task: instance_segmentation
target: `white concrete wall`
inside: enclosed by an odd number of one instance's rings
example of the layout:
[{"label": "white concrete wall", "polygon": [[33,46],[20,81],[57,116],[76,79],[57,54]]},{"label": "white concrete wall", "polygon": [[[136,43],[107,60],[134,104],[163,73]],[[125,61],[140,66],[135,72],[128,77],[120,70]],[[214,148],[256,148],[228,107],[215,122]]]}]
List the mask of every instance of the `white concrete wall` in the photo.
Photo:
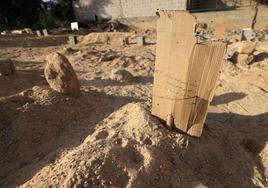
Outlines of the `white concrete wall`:
[{"label": "white concrete wall", "polygon": [[155,16],[155,12],[159,9],[172,10],[186,10],[187,0],[74,0],[74,10],[77,21],[85,21],[94,20],[94,15],[103,18],[119,18],[117,17],[125,18],[146,17],[151,16]]}]

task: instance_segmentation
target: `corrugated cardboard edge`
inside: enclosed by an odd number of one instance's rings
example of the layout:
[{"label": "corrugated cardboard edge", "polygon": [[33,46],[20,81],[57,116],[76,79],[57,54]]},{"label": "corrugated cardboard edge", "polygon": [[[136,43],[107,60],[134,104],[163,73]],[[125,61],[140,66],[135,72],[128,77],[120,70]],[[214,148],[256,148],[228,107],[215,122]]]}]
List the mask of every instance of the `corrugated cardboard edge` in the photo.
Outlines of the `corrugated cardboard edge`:
[{"label": "corrugated cardboard edge", "polygon": [[[195,106],[192,112],[192,116],[189,120],[186,132],[190,135],[195,136],[201,136],[204,124],[207,114],[208,107],[213,97],[216,88],[216,84],[220,74],[220,68],[223,61],[223,56],[225,51],[226,45],[222,43],[216,43],[218,44],[204,45],[200,44],[196,44],[194,50],[193,57],[198,59],[194,62],[197,64],[202,64],[203,66],[201,82],[199,86],[196,102]],[[190,75],[188,81],[190,84]],[[207,51],[207,53],[204,53],[203,50]],[[202,63],[202,59],[206,61]],[[193,71],[188,71],[193,74]]]}]

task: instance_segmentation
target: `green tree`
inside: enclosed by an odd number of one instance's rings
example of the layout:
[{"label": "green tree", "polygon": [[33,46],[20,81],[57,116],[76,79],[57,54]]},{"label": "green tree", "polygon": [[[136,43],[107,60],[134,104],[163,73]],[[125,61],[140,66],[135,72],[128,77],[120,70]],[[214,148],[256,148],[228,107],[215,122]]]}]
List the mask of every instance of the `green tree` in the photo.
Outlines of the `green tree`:
[{"label": "green tree", "polygon": [[71,22],[74,20],[72,2],[72,0],[52,0],[44,2],[43,3],[42,8],[43,6],[43,10],[44,11],[40,12],[40,23],[41,27],[51,28],[55,27],[66,26]]},{"label": "green tree", "polygon": [[30,27],[34,24],[33,23],[39,20],[39,13],[42,8],[41,6],[42,2],[41,0],[1,0],[0,3],[0,24],[12,27]]},{"label": "green tree", "polygon": [[55,4],[52,8],[52,12],[53,16],[54,16],[59,19],[63,21],[69,21],[69,22],[73,21],[74,17],[73,12],[72,0],[57,0],[56,2],[55,0]]}]

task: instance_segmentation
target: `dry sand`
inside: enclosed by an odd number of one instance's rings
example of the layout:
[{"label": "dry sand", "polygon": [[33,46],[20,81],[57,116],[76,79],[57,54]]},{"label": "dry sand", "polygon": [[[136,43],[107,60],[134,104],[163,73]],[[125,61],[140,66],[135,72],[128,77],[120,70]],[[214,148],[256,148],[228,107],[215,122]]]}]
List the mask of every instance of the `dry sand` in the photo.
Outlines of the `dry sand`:
[{"label": "dry sand", "polygon": [[[88,44],[89,37],[82,38],[82,42],[75,46],[53,43],[54,39],[61,36],[38,39],[32,36],[29,43],[21,37],[14,38],[0,37],[0,41],[5,47],[0,47],[0,57],[13,59],[17,68],[17,76],[0,77],[0,187],[136,187],[267,187],[268,172],[268,69],[267,42],[258,43],[259,54],[252,65],[246,66],[235,66],[227,62],[224,63],[214,99],[211,105],[202,138],[193,138],[177,132],[167,130],[162,122],[150,115],[154,63],[155,57],[155,45],[147,45],[142,47],[135,45],[123,46],[104,44]],[[57,93],[51,90],[45,80],[43,73],[46,55],[57,50],[64,54],[71,62],[78,76],[82,91],[81,98],[71,98]],[[109,79],[110,71],[116,68],[125,68],[135,76],[133,83],[116,82]],[[18,47],[20,43],[24,47]]]}]

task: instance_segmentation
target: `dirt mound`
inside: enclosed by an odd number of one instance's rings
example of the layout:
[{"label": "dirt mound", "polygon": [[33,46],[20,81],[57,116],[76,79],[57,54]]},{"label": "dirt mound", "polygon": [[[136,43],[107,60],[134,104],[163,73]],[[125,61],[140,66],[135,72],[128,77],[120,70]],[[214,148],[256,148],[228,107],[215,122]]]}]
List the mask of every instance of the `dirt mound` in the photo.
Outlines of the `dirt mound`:
[{"label": "dirt mound", "polygon": [[[17,76],[0,76],[0,187],[88,187],[224,187],[267,187],[268,168],[268,115],[267,111],[268,85],[267,42],[259,42],[254,55],[254,60],[250,65],[242,66],[224,61],[215,96],[211,104],[204,131],[201,138],[192,138],[174,131],[167,130],[160,121],[150,115],[155,55],[155,44],[140,46],[135,45],[117,46],[102,44],[79,43],[74,46],[62,46],[59,39],[67,36],[57,36],[57,40],[50,44],[54,38],[48,37],[41,40],[34,37],[36,44],[29,46],[32,41],[29,37],[24,38],[19,35],[15,37],[4,36],[0,37],[5,48],[1,48],[0,54],[1,58],[12,59],[16,68]],[[44,76],[45,58],[48,54],[61,50],[70,61],[77,75],[81,88],[81,97],[73,98],[58,93],[49,88]],[[134,75],[134,81],[130,83],[118,82],[108,79],[112,69],[127,69]]]},{"label": "dirt mound", "polygon": [[99,44],[108,44],[112,45],[119,46],[123,45],[125,38],[134,38],[135,36],[134,32],[133,34],[128,32],[111,32],[113,33],[108,32],[104,32],[102,33],[93,33],[83,36],[79,36],[78,38],[78,42],[80,42],[83,44],[88,44],[92,43]]},{"label": "dirt mound", "polygon": [[[61,149],[72,147],[82,141],[97,123],[117,108],[126,103],[130,99],[126,98],[109,96],[99,92],[83,92],[78,99],[70,98],[51,90],[48,86],[34,86],[34,87],[24,90],[18,94],[12,95],[6,98],[0,98],[0,153],[2,154],[0,157],[0,185],[7,187],[13,187],[24,182],[35,174],[37,170],[45,164],[54,161]],[[42,159],[48,155],[50,156],[48,161]]]},{"label": "dirt mound", "polygon": [[[35,187],[39,186],[44,187],[110,187],[199,187],[205,187],[204,185],[211,187],[246,186],[251,185],[251,187],[258,186],[265,187],[266,179],[265,181],[264,173],[250,168],[255,165],[259,166],[260,159],[247,148],[243,143],[248,143],[243,136],[232,129],[219,125],[211,124],[207,125],[205,133],[201,139],[195,139],[173,132],[166,130],[158,120],[151,116],[144,106],[138,103],[130,103],[112,114],[96,126],[94,132],[87,137],[81,145],[68,151],[62,153],[60,158],[37,172],[33,178],[20,187]],[[267,155],[267,144],[262,152],[262,155]],[[251,177],[255,177],[253,182],[250,181]]]}]

